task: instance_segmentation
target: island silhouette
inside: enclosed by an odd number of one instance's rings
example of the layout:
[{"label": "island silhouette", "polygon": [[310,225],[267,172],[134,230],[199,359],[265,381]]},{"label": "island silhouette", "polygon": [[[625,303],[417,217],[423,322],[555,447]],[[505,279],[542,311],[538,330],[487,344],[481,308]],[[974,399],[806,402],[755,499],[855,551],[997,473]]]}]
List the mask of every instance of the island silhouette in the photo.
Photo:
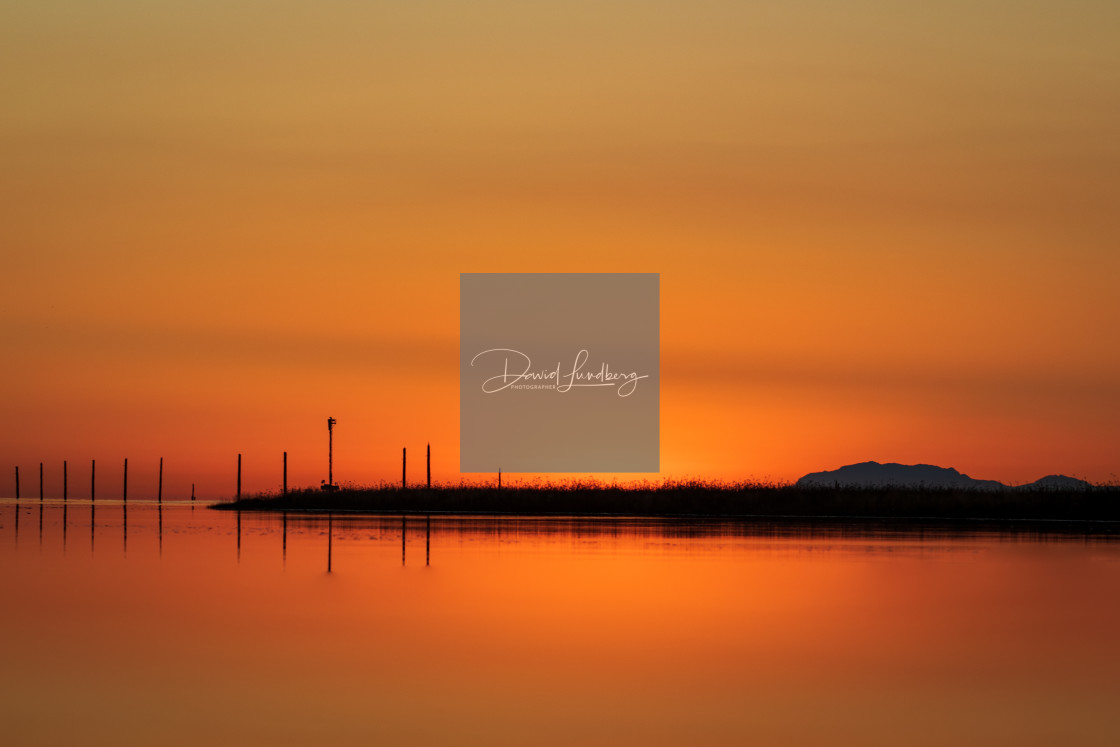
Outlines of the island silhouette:
[{"label": "island silhouette", "polygon": [[869,461],[843,466],[835,470],[810,473],[797,480],[796,485],[802,487],[829,487],[833,486],[866,487],[879,487],[950,488],[974,490],[1085,490],[1093,487],[1089,482],[1076,478],[1063,475],[1049,475],[1027,484],[1014,487],[998,481],[976,479],[955,469],[926,464],[907,465],[898,463],[883,463]]}]

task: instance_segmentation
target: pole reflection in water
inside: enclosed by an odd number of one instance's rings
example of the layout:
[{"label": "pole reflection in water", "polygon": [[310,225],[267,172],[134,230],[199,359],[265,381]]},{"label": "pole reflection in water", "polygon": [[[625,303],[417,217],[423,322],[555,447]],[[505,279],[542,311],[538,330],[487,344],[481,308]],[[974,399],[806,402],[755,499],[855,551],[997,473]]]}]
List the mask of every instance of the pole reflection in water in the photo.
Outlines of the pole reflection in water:
[{"label": "pole reflection in water", "polygon": [[[243,520],[248,523],[245,529],[241,528],[236,516],[230,517],[240,536],[243,531],[252,534],[255,520],[272,526],[268,533],[274,532],[280,536],[281,567],[286,569],[288,547],[291,542],[295,547],[311,538],[324,536],[322,519],[326,518],[326,573],[335,573],[334,560],[335,524],[339,523],[339,540],[354,539],[354,530],[372,524],[377,527],[376,536],[377,544],[386,541],[391,548],[399,535],[402,568],[407,565],[408,538],[410,529],[408,515],[401,515],[399,526],[396,517],[385,516],[364,518],[344,515],[337,518],[333,513],[290,516],[288,512],[280,512],[278,528],[272,521],[250,513]],[[432,566],[432,519],[430,515],[424,515],[424,566]],[[375,539],[375,534],[370,534],[369,539]],[[348,563],[344,572],[352,567]]]},{"label": "pole reflection in water", "polygon": [[236,519],[237,523],[237,557],[239,563],[241,554],[241,512],[242,511],[238,510]]},{"label": "pole reflection in water", "polygon": [[64,501],[63,512],[62,535],[63,543],[63,547],[64,553],[66,548],[67,532],[67,517],[68,505]]},{"label": "pole reflection in water", "polygon": [[91,555],[93,554],[95,541],[95,506],[91,499],[91,513],[90,528],[91,532],[90,536],[91,544],[90,542]]}]

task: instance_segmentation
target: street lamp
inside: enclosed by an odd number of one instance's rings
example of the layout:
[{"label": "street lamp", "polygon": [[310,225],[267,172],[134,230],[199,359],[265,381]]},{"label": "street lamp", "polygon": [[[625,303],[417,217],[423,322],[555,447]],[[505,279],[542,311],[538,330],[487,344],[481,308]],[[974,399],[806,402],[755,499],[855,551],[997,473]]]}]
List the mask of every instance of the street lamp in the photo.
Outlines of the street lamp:
[{"label": "street lamp", "polygon": [[333,483],[333,427],[337,421],[332,417],[328,417],[327,421],[328,433],[328,479],[327,483],[321,486],[322,490],[327,491],[332,491],[338,489]]}]

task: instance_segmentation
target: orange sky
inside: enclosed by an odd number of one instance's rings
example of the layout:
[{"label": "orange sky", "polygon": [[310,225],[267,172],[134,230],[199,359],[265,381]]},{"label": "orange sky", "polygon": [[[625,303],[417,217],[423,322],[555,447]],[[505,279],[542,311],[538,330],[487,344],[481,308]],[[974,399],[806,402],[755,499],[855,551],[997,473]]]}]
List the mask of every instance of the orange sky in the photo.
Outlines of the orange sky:
[{"label": "orange sky", "polygon": [[110,495],[125,455],[136,491],[154,487],[156,459],[166,457],[169,493],[231,493],[237,451],[245,453],[246,490],[278,487],[280,451],[289,450],[294,484],[325,478],[325,416],[337,417],[336,479],[397,479],[402,445],[417,456],[432,441],[437,479],[458,479],[458,273],[466,271],[660,272],[662,289],[662,474],[785,479],[866,459],[942,464],[984,478],[1023,482],[1057,471],[1097,480],[1116,479],[1120,421],[1120,354],[1112,340],[1118,318],[1120,69],[1115,3],[944,3],[933,9],[885,3],[483,3],[203,2],[177,8],[163,3],[49,1],[8,3],[0,13],[0,249],[2,253],[0,493],[11,493],[11,465],[21,465],[25,495],[37,491],[37,462],[48,462],[48,494],[60,480],[60,462],[99,459],[99,489]]}]

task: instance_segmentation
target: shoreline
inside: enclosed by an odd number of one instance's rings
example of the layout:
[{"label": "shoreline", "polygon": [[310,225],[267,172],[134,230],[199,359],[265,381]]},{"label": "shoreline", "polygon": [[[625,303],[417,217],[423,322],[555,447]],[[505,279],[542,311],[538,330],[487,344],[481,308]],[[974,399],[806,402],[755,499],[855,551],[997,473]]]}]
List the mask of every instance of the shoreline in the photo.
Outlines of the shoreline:
[{"label": "shoreline", "polygon": [[476,518],[658,519],[700,523],[710,521],[755,522],[798,524],[991,527],[1082,531],[1089,529],[1095,534],[1120,534],[1120,489],[1110,486],[1078,491],[1053,490],[1025,492],[916,488],[801,488],[794,486],[721,487],[696,485],[665,488],[574,487],[486,487],[470,486],[402,488],[395,486],[325,492],[311,489],[279,494],[259,494],[211,504],[207,508],[228,511],[386,516],[458,516]]}]

